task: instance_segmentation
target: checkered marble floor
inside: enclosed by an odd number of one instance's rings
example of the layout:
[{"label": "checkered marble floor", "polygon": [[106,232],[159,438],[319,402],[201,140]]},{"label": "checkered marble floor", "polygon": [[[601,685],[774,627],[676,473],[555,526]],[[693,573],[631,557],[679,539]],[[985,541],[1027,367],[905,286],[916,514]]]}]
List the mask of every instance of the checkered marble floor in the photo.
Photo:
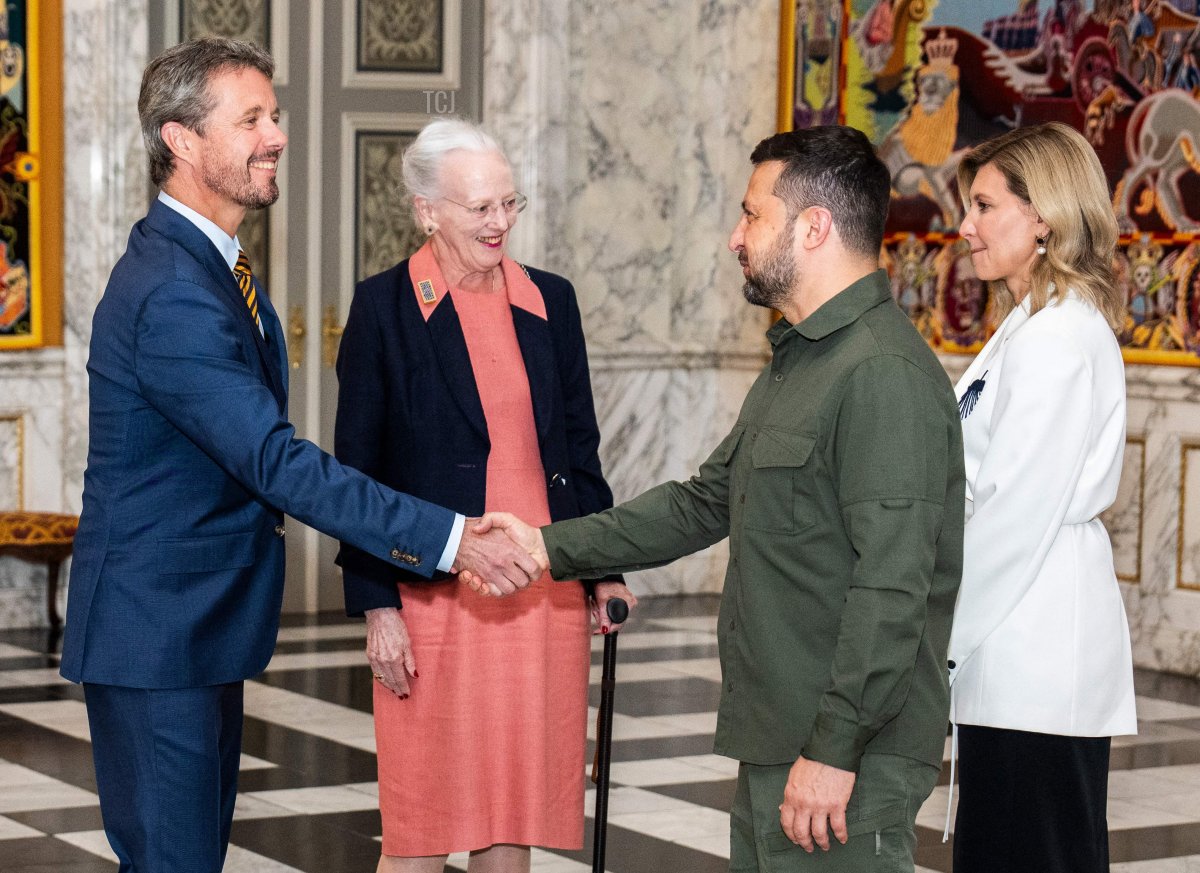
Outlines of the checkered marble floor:
[{"label": "checkered marble floor", "polygon": [[[226,872],[233,873],[347,873],[373,870],[380,851],[370,674],[363,657],[364,626],[333,616],[284,627],[274,659],[264,674],[246,685],[246,720],[240,792]],[[646,599],[634,623],[620,637],[606,869],[615,873],[714,872],[727,869],[729,810],[737,764],[710,752],[720,682],[715,633],[717,601],[713,596]],[[117,868],[101,828],[81,689],[58,678],[54,640],[37,631],[0,631],[0,872],[109,873]],[[1138,678],[1140,735],[1114,741],[1109,807],[1113,868],[1116,873],[1200,873],[1200,681],[1140,671]],[[950,870],[950,845],[940,842],[948,787],[937,788],[919,817],[918,873]],[[583,852],[534,851],[534,873],[585,873],[590,870],[592,795],[588,792],[588,831]],[[591,705],[598,703],[601,639],[594,638]],[[451,857],[450,869],[466,869],[465,857]]]}]

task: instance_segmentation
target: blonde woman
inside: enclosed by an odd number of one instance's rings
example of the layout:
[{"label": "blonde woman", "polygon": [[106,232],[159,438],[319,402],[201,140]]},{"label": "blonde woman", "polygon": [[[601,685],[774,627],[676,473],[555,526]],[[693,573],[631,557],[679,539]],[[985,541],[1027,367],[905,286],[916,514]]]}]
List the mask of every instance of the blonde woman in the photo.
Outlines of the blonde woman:
[{"label": "blonde woman", "polygon": [[959,759],[960,797],[955,830],[955,873],[1089,873],[1108,870],[1106,800],[1110,737],[1137,732],[1128,624],[1115,574],[1110,543],[1099,516],[1115,499],[1121,470],[1126,418],[1123,361],[1113,332],[1123,313],[1112,270],[1117,229],[1101,164],[1084,137],[1061,123],[1012,130],[967,153],[957,173],[967,212],[960,228],[979,278],[988,282],[1008,316],[957,385],[966,461],[967,499],[963,578],[948,652]]}]

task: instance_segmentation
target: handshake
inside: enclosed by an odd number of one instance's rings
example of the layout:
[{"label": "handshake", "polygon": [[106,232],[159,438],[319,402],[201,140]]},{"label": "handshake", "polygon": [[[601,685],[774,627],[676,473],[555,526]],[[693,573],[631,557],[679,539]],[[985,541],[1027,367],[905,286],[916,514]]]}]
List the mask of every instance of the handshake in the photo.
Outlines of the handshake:
[{"label": "handshake", "polygon": [[529,525],[510,513],[494,512],[477,519],[467,519],[457,554],[451,571],[459,574],[460,579],[481,595],[501,597],[512,594],[527,587],[549,569],[549,559],[540,529]]}]

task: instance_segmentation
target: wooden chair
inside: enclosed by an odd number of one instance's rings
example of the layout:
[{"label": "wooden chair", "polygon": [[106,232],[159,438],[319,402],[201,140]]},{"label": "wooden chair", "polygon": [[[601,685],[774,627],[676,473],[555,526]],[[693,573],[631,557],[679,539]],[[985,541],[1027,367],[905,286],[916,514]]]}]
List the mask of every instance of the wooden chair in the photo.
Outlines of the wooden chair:
[{"label": "wooden chair", "polygon": [[56,606],[61,565],[72,553],[74,537],[78,526],[78,517],[73,515],[20,511],[0,511],[0,556],[13,556],[32,563],[45,563],[47,570],[47,609],[49,622],[53,629],[59,629],[63,623]]}]

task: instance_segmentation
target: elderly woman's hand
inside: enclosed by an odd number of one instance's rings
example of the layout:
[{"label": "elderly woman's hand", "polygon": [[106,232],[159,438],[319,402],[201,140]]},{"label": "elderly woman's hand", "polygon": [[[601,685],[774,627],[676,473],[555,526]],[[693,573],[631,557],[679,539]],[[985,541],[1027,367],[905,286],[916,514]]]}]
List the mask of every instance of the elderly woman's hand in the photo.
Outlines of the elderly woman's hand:
[{"label": "elderly woman's hand", "polygon": [[607,614],[607,604],[609,600],[616,598],[625,600],[631,616],[638,602],[637,598],[627,587],[624,583],[612,582],[597,582],[594,586],[591,604],[591,612],[594,629],[593,634],[606,634],[614,630],[619,630],[623,625],[612,623]]},{"label": "elderly woman's hand", "polygon": [[398,609],[388,607],[366,610],[367,630],[366,654],[375,679],[404,700],[410,693],[408,675],[417,676],[416,663],[407,628]]}]

